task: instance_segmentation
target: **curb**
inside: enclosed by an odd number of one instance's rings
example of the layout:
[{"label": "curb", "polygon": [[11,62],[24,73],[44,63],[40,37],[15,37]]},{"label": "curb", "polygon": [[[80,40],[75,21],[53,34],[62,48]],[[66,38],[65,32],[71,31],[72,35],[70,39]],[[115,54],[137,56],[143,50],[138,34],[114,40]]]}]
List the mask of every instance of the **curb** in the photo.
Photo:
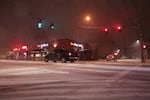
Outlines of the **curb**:
[{"label": "curb", "polygon": [[149,66],[150,68],[150,61],[148,61],[145,63],[141,63],[140,60],[118,60],[117,62],[109,61],[102,60],[98,60],[98,61],[93,62],[99,64],[111,65],[115,65],[128,66],[145,66],[143,67],[147,66],[148,67]]}]

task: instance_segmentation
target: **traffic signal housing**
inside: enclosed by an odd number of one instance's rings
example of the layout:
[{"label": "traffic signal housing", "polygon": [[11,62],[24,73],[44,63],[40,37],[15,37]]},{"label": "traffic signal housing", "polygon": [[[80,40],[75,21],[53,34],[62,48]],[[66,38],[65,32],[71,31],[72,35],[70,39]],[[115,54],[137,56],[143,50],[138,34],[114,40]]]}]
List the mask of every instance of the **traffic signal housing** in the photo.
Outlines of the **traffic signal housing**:
[{"label": "traffic signal housing", "polygon": [[108,28],[105,28],[104,31],[107,32],[108,32]]},{"label": "traffic signal housing", "polygon": [[38,29],[41,29],[42,27],[42,23],[40,22],[38,22]]},{"label": "traffic signal housing", "polygon": [[43,27],[43,23],[41,18],[37,24],[38,29],[42,29]]},{"label": "traffic signal housing", "polygon": [[146,49],[146,45],[144,43],[142,46],[143,49]]},{"label": "traffic signal housing", "polygon": [[122,31],[122,27],[120,25],[118,26],[117,27],[118,32],[121,32]]},{"label": "traffic signal housing", "polygon": [[104,31],[106,33],[108,33],[108,28],[105,28]]},{"label": "traffic signal housing", "polygon": [[51,24],[50,27],[51,30],[54,30],[55,28],[54,24]]}]

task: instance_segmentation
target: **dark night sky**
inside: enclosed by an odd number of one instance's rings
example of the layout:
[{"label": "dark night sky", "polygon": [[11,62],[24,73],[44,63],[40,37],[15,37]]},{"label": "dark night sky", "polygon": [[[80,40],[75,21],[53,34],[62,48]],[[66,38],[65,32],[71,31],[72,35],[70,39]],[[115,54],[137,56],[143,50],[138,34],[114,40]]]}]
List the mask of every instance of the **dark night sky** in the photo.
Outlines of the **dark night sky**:
[{"label": "dark night sky", "polygon": [[[0,0],[0,13],[1,11],[0,18],[0,45],[4,47],[4,48],[1,47],[0,51],[4,51],[20,43],[26,43],[32,45],[49,40],[47,36],[51,34],[55,38],[66,38],[77,39],[76,32],[80,33],[77,38],[84,42],[97,41],[101,37],[97,38],[98,34],[102,34],[102,28],[108,25],[111,29],[111,35],[113,34],[114,37],[118,38],[115,31],[113,29],[114,26],[118,24],[123,25],[124,29],[121,34],[128,40],[136,39],[138,37],[138,33],[132,28],[137,26],[138,21],[136,20],[140,19],[142,27],[142,32],[146,40],[150,39],[150,35],[149,34],[150,30],[149,26],[150,20],[149,21],[150,15],[149,11],[150,7],[150,1],[148,0]],[[91,21],[88,25],[94,27],[99,27],[99,29],[83,29],[78,27],[81,25],[87,26],[87,24],[83,20],[84,16],[88,14],[91,16]],[[46,25],[44,29],[39,31],[37,28],[37,23],[41,18]],[[48,25],[52,23],[57,27],[54,31],[49,30]]]}]

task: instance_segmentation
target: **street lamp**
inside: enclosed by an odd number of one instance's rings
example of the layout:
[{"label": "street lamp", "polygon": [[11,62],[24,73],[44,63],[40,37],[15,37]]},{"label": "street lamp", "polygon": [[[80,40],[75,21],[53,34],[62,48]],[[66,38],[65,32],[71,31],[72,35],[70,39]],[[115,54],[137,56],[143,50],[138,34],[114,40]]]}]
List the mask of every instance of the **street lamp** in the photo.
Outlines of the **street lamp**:
[{"label": "street lamp", "polygon": [[139,44],[140,42],[140,40],[136,40],[136,44]]},{"label": "street lamp", "polygon": [[85,19],[88,23],[91,19],[91,18],[88,14],[85,18]]}]

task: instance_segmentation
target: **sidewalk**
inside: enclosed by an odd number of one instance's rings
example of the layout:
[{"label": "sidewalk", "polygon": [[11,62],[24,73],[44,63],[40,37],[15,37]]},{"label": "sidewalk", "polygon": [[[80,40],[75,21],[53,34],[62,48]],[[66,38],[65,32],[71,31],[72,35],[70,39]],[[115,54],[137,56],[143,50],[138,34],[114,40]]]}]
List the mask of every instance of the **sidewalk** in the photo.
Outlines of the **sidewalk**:
[{"label": "sidewalk", "polygon": [[118,59],[117,62],[112,61],[108,61],[101,59],[97,60],[99,61],[95,61],[93,62],[99,64],[103,64],[116,65],[129,66],[141,66],[150,67],[150,59],[145,62],[146,63],[141,63],[141,60],[139,59]]}]

